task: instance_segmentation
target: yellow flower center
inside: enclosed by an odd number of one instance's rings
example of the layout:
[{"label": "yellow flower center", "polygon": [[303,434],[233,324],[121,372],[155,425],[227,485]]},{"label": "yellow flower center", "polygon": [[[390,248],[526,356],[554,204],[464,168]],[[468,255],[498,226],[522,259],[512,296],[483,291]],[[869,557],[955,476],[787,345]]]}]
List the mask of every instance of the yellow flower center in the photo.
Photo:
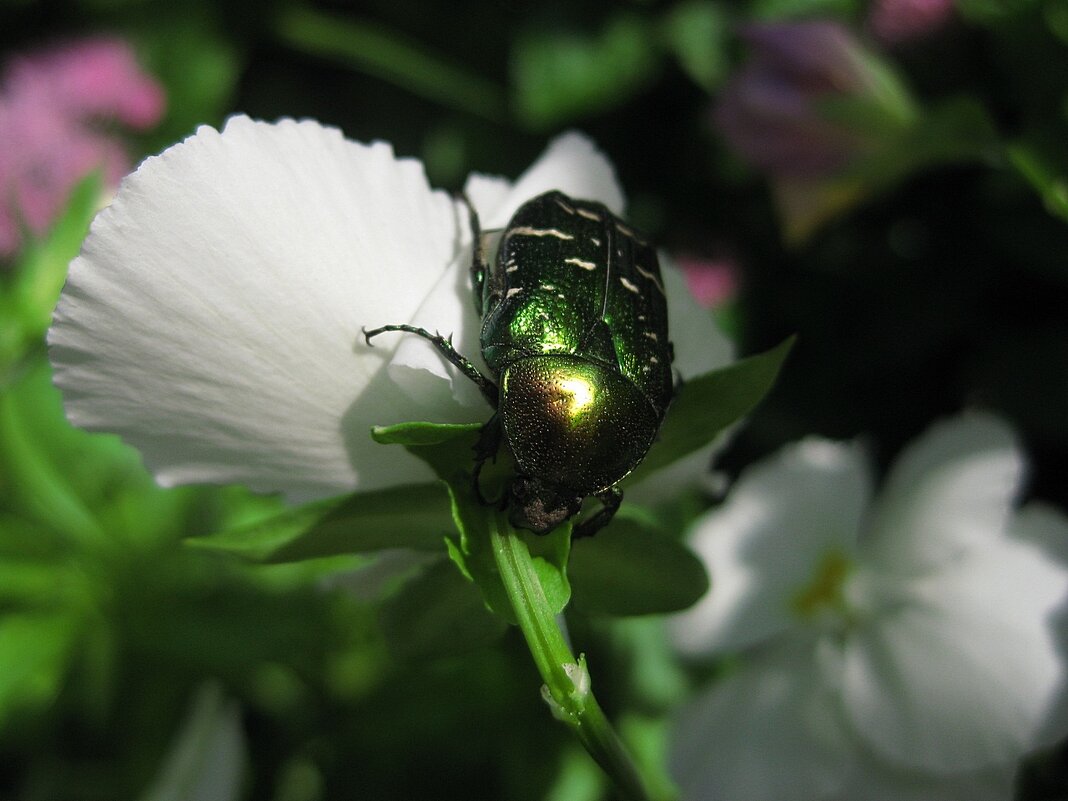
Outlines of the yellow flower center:
[{"label": "yellow flower center", "polygon": [[842,551],[835,549],[827,552],[817,564],[810,583],[799,591],[792,599],[791,606],[794,612],[799,616],[806,619],[814,618],[822,612],[831,611],[845,611],[846,607],[843,591],[845,580],[852,567],[852,563]]}]

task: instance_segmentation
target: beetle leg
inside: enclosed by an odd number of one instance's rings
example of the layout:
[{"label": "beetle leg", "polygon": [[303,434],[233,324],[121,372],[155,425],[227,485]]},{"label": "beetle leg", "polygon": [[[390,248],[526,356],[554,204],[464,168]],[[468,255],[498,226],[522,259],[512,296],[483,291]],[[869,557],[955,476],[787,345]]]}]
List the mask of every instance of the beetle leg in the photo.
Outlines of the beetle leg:
[{"label": "beetle leg", "polygon": [[400,331],[414,334],[430,341],[441,354],[445,358],[476,384],[489,404],[495,409],[498,404],[498,387],[482,374],[471,362],[456,351],[449,341],[439,334],[432,334],[424,329],[408,325],[400,325],[386,325],[369,331],[365,328],[362,329],[367,344],[371,345],[371,339],[379,334],[390,331]]},{"label": "beetle leg", "polygon": [[598,531],[610,522],[621,505],[623,494],[621,490],[614,486],[593,496],[603,503],[603,508],[591,517],[575,527],[573,531],[573,540],[594,535]]}]

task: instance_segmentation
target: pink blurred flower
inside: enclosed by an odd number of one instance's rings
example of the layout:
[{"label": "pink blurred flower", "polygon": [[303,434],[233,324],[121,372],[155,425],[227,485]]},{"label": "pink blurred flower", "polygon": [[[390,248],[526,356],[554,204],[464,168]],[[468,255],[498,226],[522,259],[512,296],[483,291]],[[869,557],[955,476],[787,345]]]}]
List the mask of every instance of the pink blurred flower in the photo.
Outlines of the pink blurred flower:
[{"label": "pink blurred flower", "polygon": [[737,264],[729,258],[712,259],[690,256],[679,256],[674,260],[685,277],[687,286],[693,298],[702,306],[710,308],[720,307],[734,298],[737,292],[739,280],[739,272]]},{"label": "pink blurred flower", "polygon": [[946,24],[952,16],[954,7],[954,0],[875,0],[868,21],[869,27],[876,38],[888,44],[896,44],[920,38],[937,30]]},{"label": "pink blurred flower", "polygon": [[116,121],[133,130],[145,130],[158,122],[164,110],[164,93],[157,83],[139,69],[130,46],[118,39],[102,38],[64,44],[12,58],[0,79],[0,257],[10,255],[19,247],[24,229],[40,235],[62,208],[72,187],[84,176],[99,168],[107,185],[114,186],[132,166],[124,146],[108,125]]}]

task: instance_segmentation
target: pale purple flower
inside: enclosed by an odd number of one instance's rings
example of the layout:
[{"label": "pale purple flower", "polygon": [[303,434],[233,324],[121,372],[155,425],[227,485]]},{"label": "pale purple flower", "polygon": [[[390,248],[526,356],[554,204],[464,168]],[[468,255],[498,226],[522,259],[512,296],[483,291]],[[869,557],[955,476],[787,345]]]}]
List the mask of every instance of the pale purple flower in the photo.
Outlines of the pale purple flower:
[{"label": "pale purple flower", "polygon": [[[373,349],[364,343],[360,328],[402,322],[454,334],[457,350],[478,359],[478,326],[468,274],[472,247],[466,208],[446,192],[432,189],[418,160],[398,158],[385,142],[362,145],[310,120],[263,124],[238,115],[219,132],[205,125],[187,140],[144,162],[122,185],[113,201],[94,221],[80,256],[73,261],[48,337],[56,384],[63,390],[69,419],[80,427],[117,433],[140,450],[159,483],[238,482],[300,500],[431,480],[429,468],[402,448],[375,445],[370,426],[414,420],[484,422],[491,413],[475,386],[418,336],[382,337]],[[624,199],[610,164],[585,136],[564,134],[517,181],[472,174],[464,188],[487,230],[503,227],[522,202],[552,188],[623,211]],[[711,318],[688,294],[680,274],[664,270],[678,370],[691,377],[729,362],[731,349]]]},{"label": "pale purple flower", "polygon": [[157,83],[140,70],[128,45],[111,38],[69,43],[11,59],[0,80],[0,257],[10,255],[20,246],[24,229],[38,235],[44,231],[62,208],[73,186],[92,171],[99,169],[107,186],[115,186],[131,167],[129,154],[113,130],[115,123],[140,131],[157,123],[163,111],[163,92]]},{"label": "pale purple flower", "polygon": [[1008,426],[988,415],[969,414],[936,425],[901,455],[876,496],[871,467],[860,446],[809,438],[745,472],[723,505],[696,523],[691,542],[713,576],[713,590],[698,605],[673,621],[676,646],[690,655],[732,655],[730,669],[681,711],[672,764],[685,801],[999,801],[1010,798],[1015,767],[1025,752],[1060,739],[1068,729],[1063,706],[1068,667],[1062,650],[1068,597],[1068,567],[1055,554],[1068,543],[1068,519],[1040,503],[1016,508],[1025,460]]},{"label": "pale purple flower", "polygon": [[[888,119],[909,114],[910,102],[874,55],[863,47],[848,28],[834,21],[808,21],[804,22],[751,25],[742,30],[742,37],[750,44],[751,60],[727,83],[714,114],[716,124],[729,143],[743,158],[774,176],[803,177],[826,175],[849,163],[853,158],[878,146],[884,132],[868,125],[872,111]],[[852,122],[850,117],[869,117],[865,122]],[[837,113],[830,113],[833,104],[838,104]]]},{"label": "pale purple flower", "polygon": [[954,13],[954,0],[875,0],[868,19],[868,24],[875,37],[888,44],[897,44],[921,38],[934,32],[946,25]]}]

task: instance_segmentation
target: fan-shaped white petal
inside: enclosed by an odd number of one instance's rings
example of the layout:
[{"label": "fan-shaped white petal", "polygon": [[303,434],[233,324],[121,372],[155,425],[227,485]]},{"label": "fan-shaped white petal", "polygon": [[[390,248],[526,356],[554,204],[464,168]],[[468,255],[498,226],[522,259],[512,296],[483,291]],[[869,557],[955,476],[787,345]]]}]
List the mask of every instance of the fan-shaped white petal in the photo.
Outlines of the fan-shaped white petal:
[{"label": "fan-shaped white petal", "polygon": [[867,560],[896,575],[913,575],[937,568],[958,557],[976,542],[983,542],[993,532],[1001,531],[1007,523],[1024,471],[1023,459],[1011,430],[1003,422],[988,414],[968,413],[934,425],[902,454],[895,464],[878,499],[863,546]]},{"label": "fan-shaped white petal", "polygon": [[[117,432],[139,449],[163,485],[202,481],[241,482],[259,490],[280,490],[297,499],[422,479],[427,469],[401,449],[375,446],[368,437],[369,425],[426,417],[429,412],[394,384],[384,370],[392,348],[364,346],[360,327],[412,320],[432,289],[463,256],[456,206],[446,193],[431,191],[419,162],[395,158],[388,144],[361,145],[313,122],[259,123],[237,116],[219,133],[209,127],[145,163],[122,184],[113,204],[96,218],[62,295],[49,338],[57,384],[64,390],[69,418],[84,428]],[[441,405],[427,392],[436,419],[472,418],[457,404]]]}]

